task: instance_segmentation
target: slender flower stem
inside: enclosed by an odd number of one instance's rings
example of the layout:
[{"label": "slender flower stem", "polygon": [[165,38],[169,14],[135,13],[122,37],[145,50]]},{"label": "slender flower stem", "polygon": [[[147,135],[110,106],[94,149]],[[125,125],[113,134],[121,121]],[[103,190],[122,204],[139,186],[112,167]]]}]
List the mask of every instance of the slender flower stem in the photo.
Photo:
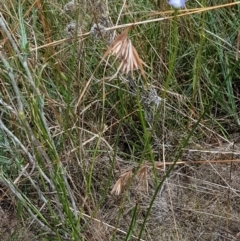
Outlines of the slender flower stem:
[{"label": "slender flower stem", "polygon": [[[178,45],[179,41],[178,36],[178,31],[177,16],[178,10],[175,10],[174,15],[174,16],[173,20],[171,24],[172,24],[172,30],[173,28],[171,39],[172,37],[172,41],[170,42],[171,46],[170,45],[169,62],[168,73],[165,84],[165,89],[168,90],[169,86],[170,85],[172,81],[170,80],[174,78],[174,69],[177,56],[178,50]],[[164,95],[166,94],[165,92]]]}]

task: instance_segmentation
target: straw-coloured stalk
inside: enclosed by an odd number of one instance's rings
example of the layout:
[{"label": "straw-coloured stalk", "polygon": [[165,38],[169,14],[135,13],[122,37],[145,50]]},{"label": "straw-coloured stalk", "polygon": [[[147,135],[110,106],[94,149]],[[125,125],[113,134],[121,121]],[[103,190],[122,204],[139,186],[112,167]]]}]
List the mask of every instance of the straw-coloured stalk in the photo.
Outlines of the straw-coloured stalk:
[{"label": "straw-coloured stalk", "polygon": [[140,69],[142,75],[145,79],[145,73],[143,69],[143,64],[145,64],[139,56],[135,48],[132,44],[130,39],[128,37],[128,33],[131,27],[129,27],[121,33],[113,42],[105,53],[103,57],[104,60],[109,54],[113,54],[114,55],[121,61],[120,66],[121,71],[127,74],[131,71],[132,72],[135,70]]},{"label": "straw-coloured stalk", "polygon": [[148,176],[148,166],[144,164],[139,168],[139,169],[137,173],[137,177],[139,178],[140,184],[146,191],[148,194],[148,178],[147,180]]},{"label": "straw-coloured stalk", "polygon": [[237,40],[237,46],[236,57],[237,62],[238,60],[238,56],[240,45],[240,31],[239,29]]}]

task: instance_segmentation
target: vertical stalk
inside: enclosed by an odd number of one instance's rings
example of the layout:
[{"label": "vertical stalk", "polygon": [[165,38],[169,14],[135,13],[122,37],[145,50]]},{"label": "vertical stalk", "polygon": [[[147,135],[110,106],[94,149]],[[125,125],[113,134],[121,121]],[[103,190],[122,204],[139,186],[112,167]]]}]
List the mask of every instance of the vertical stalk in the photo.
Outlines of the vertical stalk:
[{"label": "vertical stalk", "polygon": [[[195,58],[193,68],[193,81],[192,85],[193,89],[192,98],[192,105],[195,101],[195,98],[198,91],[199,94],[200,102],[202,106],[202,98],[200,85],[201,73],[201,68],[202,52],[205,40],[205,35],[204,31],[205,23],[205,12],[202,13],[201,24],[200,41],[199,46],[196,57]],[[203,110],[203,105],[202,108]]]},{"label": "vertical stalk", "polygon": [[[168,89],[171,82],[171,78],[172,80],[174,76],[174,69],[178,51],[178,47],[179,41],[178,31],[177,16],[178,10],[175,10],[174,13],[174,17],[172,21],[171,22],[171,27],[170,34],[171,38],[170,45],[169,61],[168,74],[166,79],[165,86],[164,86],[166,90]],[[166,92],[165,91],[164,94],[164,98],[166,94]]]}]

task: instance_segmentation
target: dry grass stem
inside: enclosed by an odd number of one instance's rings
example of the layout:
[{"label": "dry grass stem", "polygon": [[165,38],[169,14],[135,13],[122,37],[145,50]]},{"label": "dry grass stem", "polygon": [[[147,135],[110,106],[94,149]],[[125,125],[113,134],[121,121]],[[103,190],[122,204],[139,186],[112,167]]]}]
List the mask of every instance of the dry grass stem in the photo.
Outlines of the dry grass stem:
[{"label": "dry grass stem", "polygon": [[240,31],[239,29],[237,40],[237,46],[236,55],[236,59],[238,62],[238,57],[240,45]]},{"label": "dry grass stem", "polygon": [[147,165],[143,165],[143,167],[142,165],[138,171],[137,175],[140,181],[140,185],[144,187],[147,192],[148,192],[148,179],[147,181],[148,175],[148,167]]}]

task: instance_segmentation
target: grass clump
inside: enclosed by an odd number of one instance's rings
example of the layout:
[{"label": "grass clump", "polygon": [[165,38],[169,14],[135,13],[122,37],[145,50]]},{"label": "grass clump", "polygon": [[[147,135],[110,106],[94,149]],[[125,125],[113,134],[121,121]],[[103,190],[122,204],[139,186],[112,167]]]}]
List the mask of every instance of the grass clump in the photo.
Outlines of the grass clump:
[{"label": "grass clump", "polygon": [[210,7],[207,2],[187,2],[185,7],[177,10],[162,2],[146,1],[88,1],[76,1],[4,1],[1,5],[0,26],[1,34],[0,71],[0,102],[1,108],[0,131],[0,215],[4,223],[10,223],[10,231],[0,224],[0,233],[4,240],[193,240],[218,240],[223,237],[227,240],[237,239],[239,235],[239,157],[240,153],[239,126],[239,60],[235,60],[239,49],[238,33],[239,29],[239,2],[222,5],[221,1],[212,1]]}]

